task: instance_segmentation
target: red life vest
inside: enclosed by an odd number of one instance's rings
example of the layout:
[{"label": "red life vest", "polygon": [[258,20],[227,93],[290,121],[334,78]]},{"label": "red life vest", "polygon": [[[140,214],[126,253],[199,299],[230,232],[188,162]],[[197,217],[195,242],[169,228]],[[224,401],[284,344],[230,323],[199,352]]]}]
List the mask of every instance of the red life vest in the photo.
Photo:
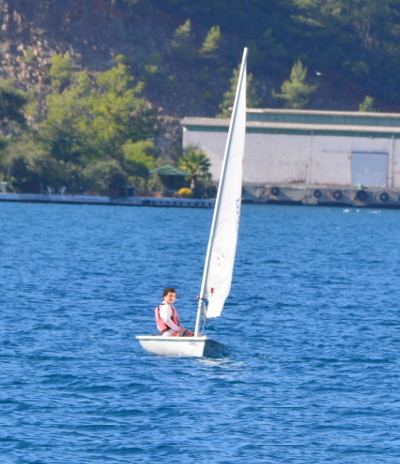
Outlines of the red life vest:
[{"label": "red life vest", "polygon": [[[163,333],[171,328],[169,327],[168,327],[164,321],[160,316],[160,306],[155,307],[155,317],[156,323],[158,330],[162,333]],[[180,325],[179,318],[176,310],[174,306],[170,305],[172,309],[172,314],[171,318],[174,323],[178,326]]]}]

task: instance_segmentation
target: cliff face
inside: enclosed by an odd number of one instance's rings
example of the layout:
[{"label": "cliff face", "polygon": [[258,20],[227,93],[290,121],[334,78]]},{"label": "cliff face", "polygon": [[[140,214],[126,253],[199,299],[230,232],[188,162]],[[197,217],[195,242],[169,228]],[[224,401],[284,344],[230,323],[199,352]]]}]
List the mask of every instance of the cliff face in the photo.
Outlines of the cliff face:
[{"label": "cliff face", "polygon": [[[138,7],[130,7],[120,0],[18,0],[0,0],[0,79],[14,78],[21,89],[35,89],[41,94],[46,94],[49,90],[49,82],[48,74],[52,56],[57,53],[68,53],[71,57],[76,70],[86,70],[92,74],[109,69],[116,64],[115,57],[124,56],[133,75],[140,78],[150,57],[164,55],[166,48],[175,28],[184,22],[185,18],[170,18],[150,5]],[[155,108],[162,123],[163,131],[157,144],[165,151],[171,150],[171,145],[180,133],[179,119],[187,114],[214,115],[218,107],[216,100],[211,103],[197,97],[192,73],[182,68],[182,63],[176,62],[177,69],[172,69],[174,64],[158,63],[163,77],[149,79],[145,88],[145,96]],[[224,92],[227,79],[221,79],[216,85],[215,93]]]},{"label": "cliff face", "polygon": [[[150,18],[144,19],[114,0],[36,0],[0,0],[0,27],[1,73],[2,77],[14,77],[27,87],[33,87],[41,84],[50,63],[51,56],[56,53],[69,53],[77,67],[97,71],[107,69],[114,65],[113,58],[119,54],[131,56],[139,61],[149,54],[163,46],[165,39],[165,32],[159,23],[155,25]],[[152,30],[157,26],[157,34]]]},{"label": "cliff face", "polygon": [[[92,72],[104,71],[115,65],[115,58],[119,55],[124,55],[127,59],[133,75],[140,76],[145,65],[151,56],[165,55],[166,48],[175,28],[184,22],[185,18],[171,18],[150,5],[138,7],[129,7],[120,0],[26,0],[0,0],[0,78],[16,78],[20,86],[29,89],[35,88],[40,91],[45,91],[51,57],[56,53],[69,53],[77,69],[85,69]],[[190,114],[202,116],[214,114],[218,106],[216,101],[206,101],[196,97],[196,89],[193,83],[195,70],[185,69],[184,63],[177,62],[173,63],[157,63],[165,78],[150,80],[145,91],[147,97],[164,114],[180,117]],[[226,91],[228,73],[222,78],[213,79],[211,85],[216,93]],[[169,85],[173,79],[174,85]]]}]

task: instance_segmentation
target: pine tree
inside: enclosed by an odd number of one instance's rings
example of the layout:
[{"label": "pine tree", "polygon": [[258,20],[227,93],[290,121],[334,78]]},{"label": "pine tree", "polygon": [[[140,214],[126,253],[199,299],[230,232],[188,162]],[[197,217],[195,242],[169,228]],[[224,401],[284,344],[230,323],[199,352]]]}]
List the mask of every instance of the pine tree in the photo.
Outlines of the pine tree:
[{"label": "pine tree", "polygon": [[273,92],[273,97],[285,100],[285,108],[301,109],[307,106],[309,100],[307,96],[314,92],[317,87],[316,85],[310,86],[306,84],[307,68],[304,67],[299,59],[292,68],[290,76],[290,80],[286,80],[281,87],[282,94],[277,94]]},{"label": "pine tree", "polygon": [[[232,77],[230,81],[231,86],[229,90],[224,93],[222,102],[219,106],[222,112],[215,117],[222,118],[229,118],[231,114],[231,108],[233,107],[240,70],[240,63],[238,68],[234,69]],[[246,96],[247,102],[246,106],[250,108],[254,108],[259,107],[261,103],[261,99],[257,93],[257,82],[253,78],[252,74],[247,74]]]},{"label": "pine tree", "polygon": [[169,45],[172,50],[189,49],[189,42],[191,31],[191,21],[188,19],[185,23],[177,28],[174,32],[173,37]]},{"label": "pine tree", "polygon": [[358,112],[376,112],[379,111],[375,108],[374,103],[374,98],[370,97],[371,96],[366,96],[364,100],[359,106]]},{"label": "pine tree", "polygon": [[212,58],[217,57],[216,52],[221,42],[222,38],[219,26],[213,26],[208,33],[200,51],[199,51],[202,56],[206,58]]}]

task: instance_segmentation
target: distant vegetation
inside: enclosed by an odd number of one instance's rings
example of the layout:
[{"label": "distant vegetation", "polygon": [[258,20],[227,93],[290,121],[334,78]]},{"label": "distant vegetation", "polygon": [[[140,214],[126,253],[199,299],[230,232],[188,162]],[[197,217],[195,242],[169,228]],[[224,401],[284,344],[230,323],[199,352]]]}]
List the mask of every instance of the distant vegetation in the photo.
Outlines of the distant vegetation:
[{"label": "distant vegetation", "polygon": [[[263,75],[267,69],[271,75],[282,75],[282,65],[291,66],[300,59],[304,66],[317,71],[332,72],[337,73],[359,88],[366,94],[378,96],[383,99],[400,102],[400,4],[398,0],[274,0],[270,1],[250,0],[244,2],[240,0],[203,0],[197,3],[190,0],[152,0],[150,3],[167,12],[180,15],[210,31],[199,52],[206,55],[218,56],[218,47],[227,36],[236,37],[240,46],[250,46],[249,67],[255,75]],[[139,8],[149,2],[125,0]]]},{"label": "distant vegetation", "polygon": [[[2,125],[9,128],[10,136],[3,143],[2,161],[1,165],[3,177],[18,191],[22,192],[37,189],[39,184],[57,189],[65,187],[68,192],[82,192],[86,185],[91,192],[104,194],[127,184],[145,182],[157,156],[153,141],[157,128],[156,118],[152,109],[146,101],[140,97],[144,83],[134,81],[124,65],[120,64],[107,72],[99,73],[94,81],[84,72],[73,73],[69,56],[54,55],[49,73],[53,91],[47,95],[45,102],[36,101],[34,95],[13,90],[10,82],[3,92],[3,96],[8,103],[14,105],[14,112],[9,111],[2,115]],[[30,100],[33,104],[22,107]]]},{"label": "distant vegetation", "polygon": [[[99,194],[115,192],[122,186],[133,185],[142,190],[163,188],[163,179],[150,175],[151,170],[165,163],[154,142],[161,130],[155,111],[143,95],[144,86],[170,92],[183,69],[196,70],[193,84],[204,101],[210,101],[220,117],[229,117],[238,77],[238,64],[242,47],[249,46],[248,107],[259,107],[268,104],[290,108],[307,108],[312,95],[317,91],[316,76],[328,76],[334,84],[339,81],[356,90],[358,111],[379,111],[380,102],[387,102],[400,105],[400,0],[247,0],[203,0],[197,3],[190,0],[123,0],[126,7],[141,13],[155,7],[171,15],[175,22],[163,50],[148,55],[144,62],[136,63],[135,57],[120,55],[114,57],[115,66],[107,71],[98,73],[76,72],[76,65],[68,54],[54,54],[48,71],[46,91],[40,94],[34,91],[25,92],[13,81],[0,82],[0,178],[8,181],[15,191],[29,191],[50,187],[58,190],[64,187],[70,193],[86,191]],[[180,149],[167,160],[190,173],[176,188],[191,187],[197,195],[211,194],[208,159],[195,147],[191,147],[185,154]],[[226,77],[226,88],[217,95],[210,87],[216,74]],[[26,64],[35,63],[36,55],[29,48],[22,59]],[[265,84],[266,77],[280,83],[279,90]],[[311,72],[315,80],[309,82]]]},{"label": "distant vegetation", "polygon": [[[141,190],[164,189],[171,183],[157,176],[151,176],[150,171],[164,162],[158,156],[158,152],[154,145],[154,138],[160,129],[153,108],[141,96],[144,84],[131,76],[125,65],[120,63],[108,71],[99,74],[93,81],[86,72],[73,72],[69,56],[54,55],[49,72],[51,80],[52,92],[48,94],[44,102],[40,102],[35,94],[16,90],[11,81],[3,82],[0,88],[0,100],[1,104],[0,121],[3,132],[9,135],[0,139],[0,177],[8,182],[15,192],[43,191],[49,189],[56,192],[63,189],[68,193],[88,192],[102,195],[117,194],[121,187],[132,185]],[[196,194],[203,195],[206,187],[210,180],[208,169],[210,165],[204,154],[196,149],[182,157],[181,164],[188,172],[187,178],[174,179],[177,188],[191,185]]]}]

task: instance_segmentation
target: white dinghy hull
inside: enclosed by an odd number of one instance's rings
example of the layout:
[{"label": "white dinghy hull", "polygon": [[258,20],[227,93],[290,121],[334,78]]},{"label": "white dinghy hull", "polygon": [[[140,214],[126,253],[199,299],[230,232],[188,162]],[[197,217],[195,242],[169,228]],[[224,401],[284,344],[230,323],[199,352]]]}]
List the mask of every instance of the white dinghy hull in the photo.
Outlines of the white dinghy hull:
[{"label": "white dinghy hull", "polygon": [[206,357],[217,358],[222,357],[226,354],[227,346],[205,336],[199,337],[166,337],[154,335],[155,336],[138,336],[136,337],[144,350],[151,354],[160,356],[177,357]]}]

